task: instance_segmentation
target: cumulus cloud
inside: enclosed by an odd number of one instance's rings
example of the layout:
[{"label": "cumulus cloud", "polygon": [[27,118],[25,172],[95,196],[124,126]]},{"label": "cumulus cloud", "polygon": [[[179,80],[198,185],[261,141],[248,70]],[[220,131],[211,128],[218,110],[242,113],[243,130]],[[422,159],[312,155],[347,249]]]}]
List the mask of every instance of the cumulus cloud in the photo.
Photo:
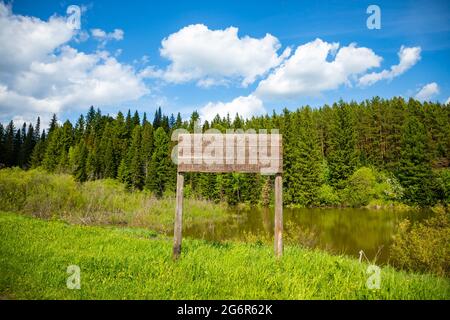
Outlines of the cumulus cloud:
[{"label": "cumulus cloud", "polygon": [[260,99],[253,95],[248,96],[240,96],[236,98],[229,102],[210,102],[200,109],[200,116],[203,121],[206,120],[211,121],[218,113],[220,117],[224,117],[228,114],[233,118],[237,113],[244,118],[249,118],[254,115],[258,115],[266,113],[263,104],[263,103]]},{"label": "cumulus cloud", "polygon": [[376,55],[371,49],[363,47],[358,47],[353,43],[348,46],[340,47],[338,43],[329,43],[316,38],[316,40],[297,47],[294,54],[271,73],[266,79],[261,81],[255,91],[258,96],[274,98],[292,98],[304,95],[311,96],[317,95],[324,91],[338,88],[341,84],[350,84],[351,79],[356,76],[367,71],[368,69],[379,66],[382,58]]},{"label": "cumulus cloud", "polygon": [[399,64],[391,66],[390,70],[384,70],[380,72],[375,72],[362,76],[359,80],[359,84],[362,86],[369,86],[381,80],[391,80],[396,77],[402,74],[408,70],[418,62],[421,58],[421,47],[404,47],[403,45],[398,53],[399,59]]},{"label": "cumulus cloud", "polygon": [[180,83],[191,81],[196,81],[197,85],[205,87],[228,84],[234,81],[238,81],[245,87],[252,83],[259,77],[278,65],[290,54],[290,48],[285,49],[280,56],[277,52],[281,47],[277,38],[269,34],[259,39],[246,36],[239,38],[238,33],[238,28],[230,27],[223,30],[211,30],[203,24],[196,24],[187,26],[163,39],[160,51],[161,56],[169,60],[170,63],[166,70],[153,73],[153,76],[158,76],[169,82]]},{"label": "cumulus cloud", "polygon": [[439,93],[439,87],[437,83],[436,82],[432,82],[432,83],[427,84],[420,89],[415,96],[415,99],[422,101],[428,101],[434,96]]},{"label": "cumulus cloud", "polygon": [[446,100],[445,104],[450,104],[450,97]]},{"label": "cumulus cloud", "polygon": [[0,108],[1,120],[5,121],[14,117],[20,117],[32,122],[39,113],[43,118],[49,117],[51,113],[58,113],[67,109],[84,108],[92,104],[99,105],[111,104],[138,99],[149,91],[136,71],[130,66],[119,62],[106,51],[98,51],[94,53],[83,53],[67,45],[76,35],[67,23],[65,17],[52,16],[47,22],[34,17],[14,15],[10,7],[0,1],[0,71]]},{"label": "cumulus cloud", "polygon": [[102,47],[106,45],[109,41],[113,40],[120,41],[118,40],[123,40],[124,35],[124,31],[120,29],[116,29],[112,32],[108,33],[103,30],[96,28],[95,29],[91,29],[91,34],[93,38],[99,41]]}]

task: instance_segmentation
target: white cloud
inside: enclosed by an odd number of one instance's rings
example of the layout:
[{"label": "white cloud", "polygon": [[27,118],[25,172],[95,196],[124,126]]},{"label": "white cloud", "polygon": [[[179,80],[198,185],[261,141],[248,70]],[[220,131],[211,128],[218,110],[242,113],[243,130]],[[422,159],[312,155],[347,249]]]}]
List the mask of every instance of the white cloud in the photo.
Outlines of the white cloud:
[{"label": "white cloud", "polygon": [[320,39],[316,39],[297,48],[294,54],[268,76],[268,78],[260,82],[256,90],[256,95],[272,98],[292,98],[300,96],[312,96],[317,95],[324,91],[336,89],[343,84],[350,84],[350,80],[357,75],[366,72],[368,69],[379,66],[382,58],[376,55],[371,49],[363,47],[358,47],[354,44],[339,48],[339,43],[328,43]]},{"label": "white cloud", "polygon": [[124,31],[120,29],[116,29],[112,32],[108,33],[103,30],[96,28],[92,29],[91,28],[91,33],[92,37],[100,42],[100,47],[104,47],[109,41],[114,40],[118,41],[123,40],[124,35]]},{"label": "white cloud", "polygon": [[432,82],[432,83],[427,84],[420,89],[415,96],[415,99],[422,101],[428,101],[435,95],[439,93],[439,87],[436,82]]},{"label": "white cloud", "polygon": [[375,72],[362,76],[359,80],[359,84],[362,86],[368,86],[373,84],[381,80],[391,80],[396,77],[402,74],[408,70],[418,62],[421,58],[421,47],[404,47],[403,45],[398,53],[399,59],[399,64],[391,66],[390,70],[384,70],[380,72]]},{"label": "white cloud", "polygon": [[253,95],[247,96],[240,96],[229,102],[210,102],[200,109],[200,116],[203,121],[206,120],[211,121],[218,113],[221,117],[225,117],[228,113],[232,119],[237,113],[244,118],[249,118],[254,115],[258,115],[263,114],[266,112],[264,108],[263,103],[260,99]]},{"label": "white cloud", "polygon": [[115,40],[120,41],[118,40],[123,40],[124,33],[123,30],[119,29],[116,29],[112,32],[108,33],[100,29],[96,28],[95,29],[91,29],[91,33],[94,38],[100,40]]},{"label": "white cloud", "polygon": [[233,81],[239,81],[245,87],[252,83],[259,77],[278,65],[291,53],[288,47],[280,56],[276,53],[281,47],[278,39],[268,33],[262,38],[258,39],[247,36],[239,38],[238,33],[238,28],[230,27],[223,30],[211,30],[203,24],[196,24],[187,26],[163,39],[160,51],[161,56],[168,59],[170,64],[165,71],[153,75],[158,75],[168,82],[179,83],[191,81],[196,81],[199,86],[209,87],[207,86],[228,84]]},{"label": "white cloud", "polygon": [[106,51],[98,51],[94,53],[87,53],[81,52],[69,46],[69,41],[75,39],[76,33],[69,28],[64,17],[53,16],[47,22],[34,17],[20,16],[12,13],[11,8],[0,2],[0,67],[0,107],[1,121],[6,121],[14,117],[20,117],[34,121],[38,113],[44,119],[54,113],[58,113],[68,109],[85,108],[93,104],[99,106],[118,103],[137,99],[149,92],[138,73],[131,65],[122,64]]},{"label": "white cloud", "polygon": [[450,97],[446,100],[445,104],[450,104]]}]

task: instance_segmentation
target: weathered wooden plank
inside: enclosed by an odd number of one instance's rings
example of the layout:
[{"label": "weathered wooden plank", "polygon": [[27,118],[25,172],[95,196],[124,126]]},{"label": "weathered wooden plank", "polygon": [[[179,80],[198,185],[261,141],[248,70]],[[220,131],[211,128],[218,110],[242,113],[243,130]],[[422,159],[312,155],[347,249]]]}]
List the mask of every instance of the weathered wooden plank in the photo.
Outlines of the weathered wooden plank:
[{"label": "weathered wooden plank", "polygon": [[177,172],[177,177],[176,203],[175,221],[174,228],[174,234],[173,257],[174,259],[178,259],[181,253],[182,233],[182,225],[183,203],[183,198],[184,178],[183,173]]},{"label": "weathered wooden plank", "polygon": [[275,254],[278,258],[282,256],[283,248],[282,234],[283,230],[283,224],[282,191],[282,178],[281,174],[277,174],[275,178],[275,219],[274,242],[274,248]]},{"label": "weathered wooden plank", "polygon": [[[234,164],[230,165],[226,164],[215,164],[211,165],[205,164],[178,164],[178,172],[188,172],[221,173],[235,172],[252,173],[256,173],[271,174],[280,173],[283,171],[282,167],[282,163],[280,160],[280,164],[275,167],[247,164]],[[264,169],[270,170],[265,173]]]},{"label": "weathered wooden plank", "polygon": [[179,142],[178,149],[178,172],[208,172],[215,173],[240,172],[253,173],[274,174],[282,172],[282,168],[283,164],[282,157],[283,150],[282,145],[282,139],[280,134],[180,134],[178,137]]}]

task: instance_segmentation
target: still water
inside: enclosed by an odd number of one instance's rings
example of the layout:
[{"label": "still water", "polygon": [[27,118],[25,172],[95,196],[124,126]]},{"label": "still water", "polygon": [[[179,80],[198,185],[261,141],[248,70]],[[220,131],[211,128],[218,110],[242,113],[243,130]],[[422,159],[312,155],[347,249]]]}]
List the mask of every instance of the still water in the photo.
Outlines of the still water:
[{"label": "still water", "polygon": [[[285,243],[298,244],[309,247],[322,249],[337,254],[343,254],[359,258],[359,253],[361,249],[371,262],[377,255],[377,263],[385,263],[389,261],[389,248],[392,242],[392,238],[396,231],[399,222],[406,218],[412,221],[420,221],[430,216],[433,212],[424,210],[420,211],[407,211],[356,209],[347,208],[343,209],[290,209],[284,208],[284,225],[285,231],[283,236]],[[217,223],[211,222],[186,228],[183,232],[184,236],[218,242],[229,240],[237,240],[254,242],[263,239],[269,242],[274,230],[273,209],[264,209],[255,208],[244,210],[230,210],[229,218],[224,222]]]}]

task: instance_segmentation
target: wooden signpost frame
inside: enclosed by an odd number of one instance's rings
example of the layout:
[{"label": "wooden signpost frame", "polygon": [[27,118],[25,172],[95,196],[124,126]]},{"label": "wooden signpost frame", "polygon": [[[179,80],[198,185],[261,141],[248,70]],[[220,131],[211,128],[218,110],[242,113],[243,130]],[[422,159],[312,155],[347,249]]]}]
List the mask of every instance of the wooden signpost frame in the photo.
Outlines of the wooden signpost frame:
[{"label": "wooden signpost frame", "polygon": [[[176,261],[181,255],[182,237],[183,199],[184,185],[184,172],[191,172],[257,172],[255,168],[259,169],[260,168],[249,166],[245,167],[243,170],[227,169],[223,167],[216,169],[215,168],[202,165],[197,168],[194,166],[185,166],[178,164],[177,176],[176,203],[174,227],[173,257]],[[282,238],[283,230],[283,214],[282,181],[282,144],[281,135],[279,135],[279,140],[280,146],[277,160],[279,160],[279,167],[275,175],[274,194],[275,206],[274,229],[274,252],[276,257],[281,258],[283,251],[283,242]]]}]

